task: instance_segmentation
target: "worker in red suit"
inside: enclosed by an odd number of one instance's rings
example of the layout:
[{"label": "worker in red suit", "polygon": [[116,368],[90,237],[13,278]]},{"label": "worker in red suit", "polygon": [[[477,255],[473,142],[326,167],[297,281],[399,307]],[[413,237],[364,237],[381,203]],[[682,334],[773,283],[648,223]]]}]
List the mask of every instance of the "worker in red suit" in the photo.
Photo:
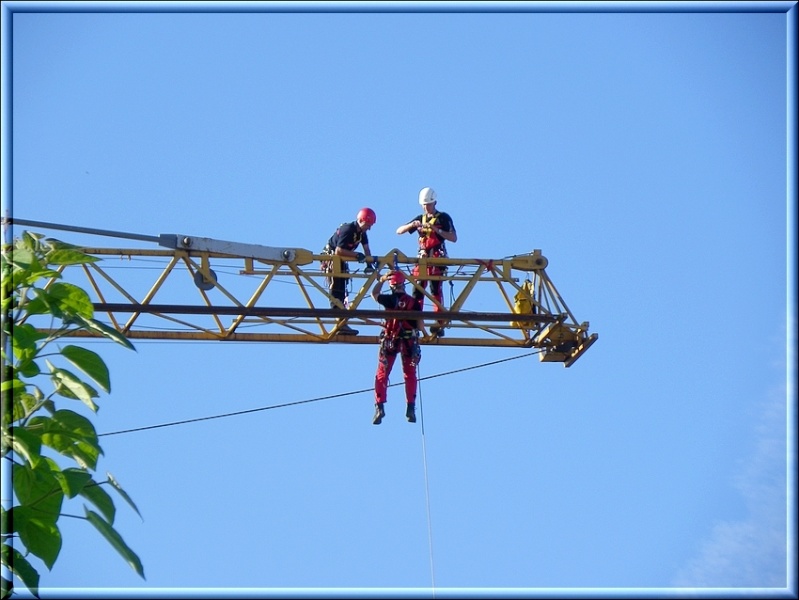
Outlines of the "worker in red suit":
[{"label": "worker in red suit", "polygon": [[[407,421],[416,423],[415,405],[417,389],[417,366],[421,358],[421,350],[418,337],[426,334],[422,320],[418,319],[386,318],[383,324],[383,329],[380,335],[379,359],[375,380],[375,413],[372,424],[380,424],[385,414],[384,404],[387,400],[387,388],[391,371],[398,355],[401,357],[405,388]],[[406,278],[402,271],[395,270],[381,276],[376,282],[371,292],[372,297],[387,310],[400,311],[421,311],[421,301],[405,292]],[[381,293],[384,281],[389,281],[390,293]]]}]

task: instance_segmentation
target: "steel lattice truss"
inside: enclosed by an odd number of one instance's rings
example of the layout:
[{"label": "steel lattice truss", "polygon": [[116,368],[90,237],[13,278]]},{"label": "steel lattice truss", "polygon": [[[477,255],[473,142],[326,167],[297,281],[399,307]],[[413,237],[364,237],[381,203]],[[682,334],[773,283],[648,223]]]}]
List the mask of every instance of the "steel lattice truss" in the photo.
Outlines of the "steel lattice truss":
[{"label": "steel lattice truss", "polygon": [[[348,273],[342,271],[342,259],[332,256],[333,274],[349,279],[346,312],[331,309],[327,280],[321,264],[332,257],[297,248],[270,248],[185,236],[161,235],[158,242],[169,249],[81,248],[86,253],[100,258],[96,263],[60,267],[61,278],[80,286],[91,295],[96,317],[132,339],[247,341],[313,343],[378,344],[382,319],[389,317],[422,318],[426,324],[445,324],[444,337],[427,335],[419,342],[444,346],[468,346],[538,348],[541,361],[571,365],[599,336],[589,333],[588,322],[577,322],[546,273],[547,260],[539,251],[497,260],[408,257],[397,249],[377,258],[378,269],[371,271],[351,260]],[[388,268],[398,268],[406,274],[409,294],[413,288],[425,291],[425,311],[417,312],[386,311],[375,304],[369,293],[380,274]],[[446,306],[440,306],[412,272],[417,263],[424,274],[428,265],[446,267],[444,276],[424,276],[426,280],[440,279],[444,284]],[[345,322],[358,328],[360,335],[338,335],[338,328]],[[91,336],[87,331],[76,335]]]}]

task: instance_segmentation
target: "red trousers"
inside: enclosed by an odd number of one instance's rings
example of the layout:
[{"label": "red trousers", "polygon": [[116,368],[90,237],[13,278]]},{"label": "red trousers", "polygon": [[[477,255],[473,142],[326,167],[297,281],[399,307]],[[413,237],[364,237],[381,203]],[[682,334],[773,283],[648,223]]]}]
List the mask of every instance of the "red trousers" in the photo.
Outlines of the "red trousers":
[{"label": "red trousers", "polygon": [[[443,280],[430,280],[430,290],[431,294],[441,306],[444,306],[443,301]],[[428,265],[426,269],[426,274],[430,276],[441,276],[445,274],[445,269],[439,266]],[[414,266],[413,273],[418,278],[418,284],[425,290],[427,286],[427,280],[419,278],[420,272],[420,268],[418,264]],[[424,294],[414,287],[413,296],[421,301],[420,308],[422,311],[425,298]],[[442,310],[439,305],[434,303],[433,310],[435,312]]]},{"label": "red trousers", "polygon": [[387,401],[386,397],[390,374],[399,353],[401,357],[404,379],[406,400],[407,404],[415,404],[417,388],[417,374],[416,365],[412,362],[411,345],[405,340],[398,340],[398,348],[394,351],[385,351],[381,345],[377,370],[375,378],[375,403],[383,403]]}]

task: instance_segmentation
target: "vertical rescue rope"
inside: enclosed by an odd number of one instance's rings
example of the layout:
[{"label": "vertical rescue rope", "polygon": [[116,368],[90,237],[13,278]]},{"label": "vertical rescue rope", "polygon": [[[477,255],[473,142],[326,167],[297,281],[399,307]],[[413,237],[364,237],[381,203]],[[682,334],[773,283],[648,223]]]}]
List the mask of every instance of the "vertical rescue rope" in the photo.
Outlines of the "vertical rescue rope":
[{"label": "vertical rescue rope", "polygon": [[428,540],[430,561],[431,579],[431,585],[435,598],[435,576],[433,554],[432,531],[428,475],[426,452],[426,447],[424,429],[424,419],[422,403],[421,382],[420,370],[418,364],[416,365],[417,373],[418,389],[419,393],[418,398],[422,447],[425,488],[426,507],[428,526]]}]

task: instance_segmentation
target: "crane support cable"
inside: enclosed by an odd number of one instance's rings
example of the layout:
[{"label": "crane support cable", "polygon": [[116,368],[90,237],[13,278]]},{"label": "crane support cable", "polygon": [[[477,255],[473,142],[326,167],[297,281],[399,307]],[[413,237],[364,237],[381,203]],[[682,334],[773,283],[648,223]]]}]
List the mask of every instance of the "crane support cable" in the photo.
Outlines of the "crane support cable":
[{"label": "crane support cable", "polygon": [[69,231],[88,234],[134,240],[159,243],[160,239],[159,236],[154,236],[121,232],[90,228],[66,225],[8,217],[3,219],[3,225],[9,224],[14,225],[23,225],[42,228]]},{"label": "crane support cable", "polygon": [[[375,391],[372,387],[296,401],[228,413],[190,419],[112,432],[98,434],[98,436],[109,436],[155,429],[236,416],[280,408],[284,408],[292,406],[360,394]],[[427,376],[419,379],[419,381],[448,376],[494,365],[531,356],[538,352],[531,352],[519,356],[515,356],[484,363]],[[388,387],[404,386],[404,382],[392,383]]]}]

